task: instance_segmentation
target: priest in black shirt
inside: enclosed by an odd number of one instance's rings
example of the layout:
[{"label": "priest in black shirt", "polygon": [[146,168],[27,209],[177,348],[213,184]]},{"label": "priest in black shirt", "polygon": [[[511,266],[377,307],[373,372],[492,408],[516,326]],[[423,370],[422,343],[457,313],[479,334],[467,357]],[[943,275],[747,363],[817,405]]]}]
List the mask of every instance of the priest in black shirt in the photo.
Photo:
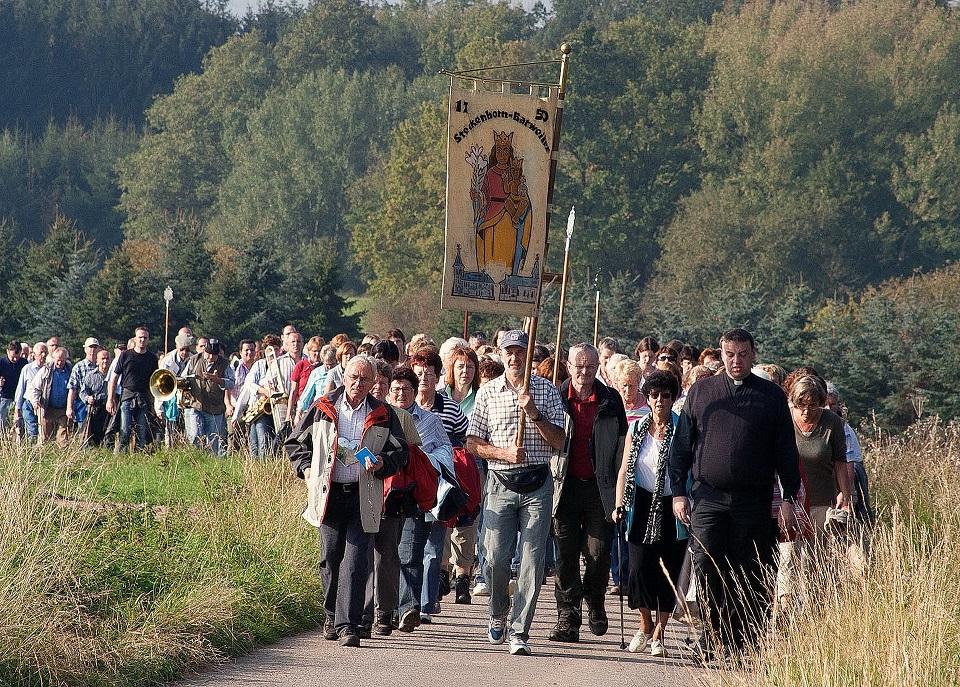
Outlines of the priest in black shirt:
[{"label": "priest in black shirt", "polygon": [[[785,395],[777,385],[750,373],[757,354],[752,334],[743,329],[732,329],[720,337],[724,374],[701,380],[691,387],[676,430],[669,459],[674,515],[691,526],[693,560],[701,586],[697,591],[702,610],[709,610],[712,637],[704,635],[698,648],[701,659],[709,658],[716,639],[730,651],[739,651],[759,637],[769,608],[768,577],[773,564],[776,541],[776,523],[771,514],[774,480],[779,477],[785,500],[793,500],[800,485],[799,462],[792,421]],[[794,528],[796,523],[786,522],[786,528]]]}]

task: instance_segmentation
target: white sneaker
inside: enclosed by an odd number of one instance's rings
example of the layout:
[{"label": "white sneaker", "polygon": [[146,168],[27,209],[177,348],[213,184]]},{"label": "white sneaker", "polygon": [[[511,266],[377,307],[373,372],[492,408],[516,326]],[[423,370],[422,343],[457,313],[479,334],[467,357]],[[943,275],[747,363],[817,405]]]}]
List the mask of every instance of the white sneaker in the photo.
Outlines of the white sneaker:
[{"label": "white sneaker", "polygon": [[472,592],[471,592],[473,596],[489,596],[489,590],[487,584],[483,581],[478,581],[473,588]]},{"label": "white sneaker", "polygon": [[650,643],[650,652],[652,656],[657,657],[667,657],[668,655],[665,649],[664,645],[662,641],[657,639],[653,639]]},{"label": "white sneaker", "polygon": [[628,651],[632,653],[641,653],[646,647],[651,640],[652,636],[644,633],[643,630],[638,630],[631,640],[628,647]]},{"label": "white sneaker", "polygon": [[527,656],[531,655],[531,651],[527,642],[516,634],[512,634],[510,638],[509,647],[509,653],[512,655],[518,655]]}]

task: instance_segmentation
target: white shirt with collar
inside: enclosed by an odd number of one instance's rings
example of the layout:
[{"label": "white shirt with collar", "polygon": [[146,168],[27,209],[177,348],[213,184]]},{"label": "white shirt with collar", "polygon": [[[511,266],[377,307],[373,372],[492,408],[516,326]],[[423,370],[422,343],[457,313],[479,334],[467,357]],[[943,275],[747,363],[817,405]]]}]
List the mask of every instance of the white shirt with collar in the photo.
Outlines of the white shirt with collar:
[{"label": "white shirt with collar", "polygon": [[[364,423],[370,411],[369,401],[367,397],[354,409],[347,400],[346,393],[342,393],[335,406],[337,414],[337,433],[339,440],[348,442],[351,447],[359,446],[362,439]],[[333,482],[348,483],[358,482],[360,473],[363,468],[359,461],[346,467],[338,458],[334,463],[332,478]]]}]

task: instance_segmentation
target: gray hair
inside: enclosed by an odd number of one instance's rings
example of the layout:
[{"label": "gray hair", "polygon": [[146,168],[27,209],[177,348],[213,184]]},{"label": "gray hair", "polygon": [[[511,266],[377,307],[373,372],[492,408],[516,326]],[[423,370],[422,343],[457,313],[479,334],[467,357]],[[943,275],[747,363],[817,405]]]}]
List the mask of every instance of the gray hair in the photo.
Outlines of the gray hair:
[{"label": "gray hair", "polygon": [[351,357],[344,369],[344,374],[346,372],[357,364],[362,364],[366,366],[370,372],[372,376],[376,375],[377,367],[373,358],[365,354],[358,354],[352,357]]},{"label": "gray hair", "polygon": [[577,352],[582,352],[586,354],[590,354],[599,360],[599,350],[591,344],[584,342],[580,342],[570,347],[568,354],[568,361],[574,360]]},{"label": "gray hair", "polygon": [[451,337],[446,339],[440,347],[438,352],[442,359],[443,358],[453,352],[454,350],[459,348],[472,350],[469,344],[465,339],[458,337]]}]

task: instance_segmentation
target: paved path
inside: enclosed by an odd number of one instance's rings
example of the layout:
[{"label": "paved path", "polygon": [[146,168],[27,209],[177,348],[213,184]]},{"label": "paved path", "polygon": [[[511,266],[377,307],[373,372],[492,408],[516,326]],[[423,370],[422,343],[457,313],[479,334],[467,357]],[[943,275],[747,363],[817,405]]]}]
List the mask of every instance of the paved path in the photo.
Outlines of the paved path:
[{"label": "paved path", "polygon": [[[391,637],[366,639],[360,649],[341,648],[336,642],[324,640],[320,632],[304,633],[261,649],[230,664],[179,683],[177,687],[214,687],[270,685],[294,685],[298,687],[402,687],[406,685],[430,687],[492,685],[499,687],[553,687],[558,686],[621,687],[640,685],[647,687],[690,686],[712,681],[709,674],[693,668],[688,661],[677,658],[654,658],[647,654],[634,654],[619,650],[619,614],[617,597],[606,597],[611,629],[605,637],[595,637],[585,629],[578,644],[557,644],[546,639],[556,619],[552,583],[543,586],[531,635],[532,657],[509,656],[507,645],[492,646],[486,641],[486,598],[475,597],[472,606],[444,603],[442,613],[429,625],[422,625],[409,635],[395,631]],[[686,635],[679,624],[668,625],[667,649],[671,656],[678,656],[677,645]],[[626,609],[625,621],[627,642],[637,626],[634,613]]]}]

